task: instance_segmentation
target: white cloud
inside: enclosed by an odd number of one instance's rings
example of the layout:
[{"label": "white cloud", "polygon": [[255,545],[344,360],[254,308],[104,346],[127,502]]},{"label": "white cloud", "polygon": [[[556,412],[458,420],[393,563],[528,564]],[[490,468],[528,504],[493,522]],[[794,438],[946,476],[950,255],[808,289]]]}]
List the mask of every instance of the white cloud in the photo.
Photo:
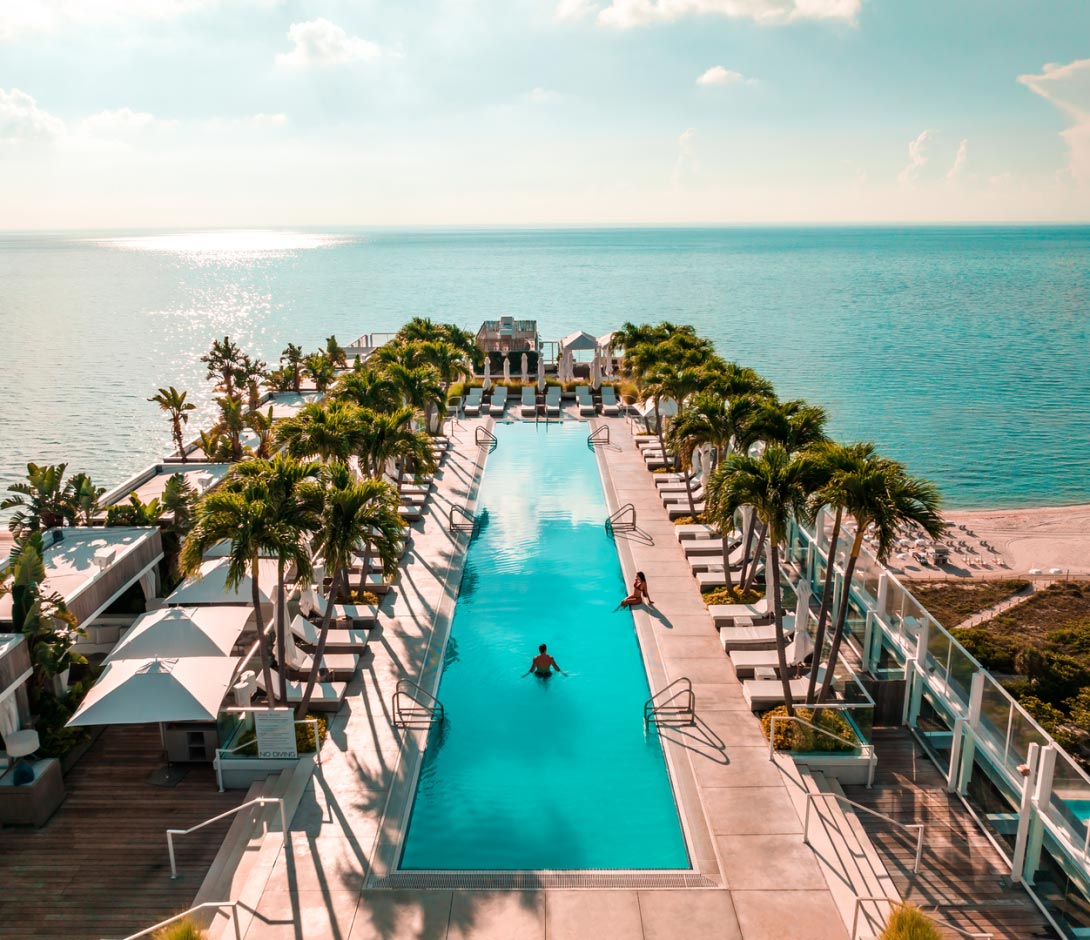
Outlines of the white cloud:
[{"label": "white cloud", "polygon": [[[224,0],[1,0],[0,5],[0,43],[22,35],[46,33],[72,26],[81,27],[101,24],[129,27],[134,20],[170,20],[220,3]],[[247,0],[251,3],[270,3],[274,0]]]},{"label": "white cloud", "polygon": [[319,18],[315,20],[291,24],[287,36],[295,45],[290,52],[277,55],[276,60],[279,65],[290,67],[325,66],[374,59],[382,55],[383,50],[378,44],[360,37],[351,36],[340,26],[324,18]]},{"label": "white cloud", "polygon": [[1069,158],[1067,172],[1078,187],[1090,187],[1090,59],[1080,59],[1064,65],[1046,64],[1039,75],[1020,75],[1018,81],[1059,109],[1070,120],[1070,126],[1060,133],[1069,148]]},{"label": "white cloud", "polygon": [[0,89],[0,139],[48,140],[64,135],[65,126],[62,120],[41,109],[33,97],[14,87],[10,92]]},{"label": "white cloud", "polygon": [[161,119],[147,112],[137,112],[127,107],[118,109],[106,110],[90,116],[80,122],[80,129],[89,136],[98,137],[109,137],[124,136],[149,131],[172,129],[177,126],[178,121]]},{"label": "white cloud", "polygon": [[952,182],[957,180],[962,177],[968,164],[968,139],[961,139],[954,161],[946,175],[946,180]]},{"label": "white cloud", "polygon": [[560,0],[555,11],[555,18],[562,21],[576,21],[584,19],[598,11],[601,7],[592,0]]},{"label": "white cloud", "polygon": [[278,127],[286,125],[288,121],[287,115],[283,113],[275,113],[269,114],[263,113],[259,113],[243,120],[243,123],[249,126],[259,128]]},{"label": "white cloud", "polygon": [[[611,0],[610,5],[599,12],[599,23],[619,28],[629,28],[659,22],[669,22],[691,15],[717,15],[733,19],[748,19],[761,24],[776,25],[805,20],[837,20],[854,24],[864,0]],[[578,0],[562,0],[561,6],[575,6]],[[585,7],[585,3],[577,3],[581,9]]]},{"label": "white cloud", "polygon": [[922,169],[928,162],[930,147],[935,137],[935,131],[925,128],[908,146],[909,162],[898,176],[898,183],[907,184],[917,179]]},{"label": "white cloud", "polygon": [[758,83],[755,79],[747,78],[739,72],[727,69],[719,64],[708,69],[697,78],[696,84],[706,86],[718,86],[738,84],[745,84],[752,85]]},{"label": "white cloud", "polygon": [[550,102],[556,100],[558,96],[556,93],[539,86],[534,88],[526,94],[526,98],[529,102],[538,104]]}]

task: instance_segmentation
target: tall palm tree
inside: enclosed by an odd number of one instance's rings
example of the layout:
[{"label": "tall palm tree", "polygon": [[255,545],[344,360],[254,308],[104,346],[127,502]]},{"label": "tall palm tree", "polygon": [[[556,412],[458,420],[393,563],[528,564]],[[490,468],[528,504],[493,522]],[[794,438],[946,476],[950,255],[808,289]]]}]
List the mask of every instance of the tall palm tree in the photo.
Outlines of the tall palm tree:
[{"label": "tall palm tree", "polygon": [[406,470],[411,468],[414,475],[434,472],[436,465],[428,435],[411,429],[410,422],[414,412],[412,408],[406,407],[385,414],[363,409],[360,414],[360,432],[358,455],[365,474],[374,479],[381,479],[388,462],[393,461],[397,470],[397,478],[399,485]]},{"label": "tall palm tree", "polygon": [[223,435],[228,445],[229,462],[237,462],[243,459],[244,453],[241,437],[246,425],[242,403],[239,398],[228,395],[216,399],[221,411],[221,420],[213,430]]},{"label": "tall palm tree", "polygon": [[323,351],[306,356],[304,370],[314,383],[316,390],[320,392],[325,392],[333,382],[335,378],[335,364]]},{"label": "tall palm tree", "polygon": [[264,378],[268,363],[251,357],[247,354],[243,354],[235,371],[235,383],[240,392],[244,389],[247,393],[247,402],[249,410],[253,411],[257,410],[260,393],[259,383]]},{"label": "tall palm tree", "polygon": [[783,628],[779,547],[786,540],[789,523],[806,512],[808,469],[804,461],[777,444],[772,444],[758,458],[734,453],[713,472],[714,487],[724,512],[732,512],[747,504],[768,530],[766,572],[766,581],[770,589],[769,600],[774,616],[777,657],[787,712],[793,715],[793,706],[786,654],[786,643]]},{"label": "tall palm tree", "polygon": [[289,565],[294,567],[300,580],[308,582],[312,573],[309,537],[320,529],[323,496],[318,477],[323,467],[316,461],[300,461],[283,454],[269,460],[253,460],[232,467],[223,481],[223,487],[249,495],[255,488],[264,495],[275,522],[275,538],[269,546],[278,561],[275,629],[277,649],[281,660],[279,698],[284,701],[287,697],[286,652],[287,646],[286,587],[286,570]]},{"label": "tall palm tree", "polygon": [[186,463],[186,456],[184,444],[183,424],[187,424],[189,419],[189,412],[195,410],[196,406],[187,400],[187,391],[178,391],[174,386],[167,388],[159,388],[158,393],[147,400],[159,405],[161,410],[167,413],[171,424],[172,437],[182,462]]},{"label": "tall palm tree", "polygon": [[281,354],[281,362],[284,367],[290,370],[292,378],[291,390],[299,393],[301,385],[301,370],[304,360],[304,356],[302,348],[290,342]]},{"label": "tall palm tree", "polygon": [[[937,487],[929,481],[909,476],[902,464],[873,455],[861,460],[856,469],[839,473],[835,492],[830,492],[843,507],[844,512],[853,518],[856,528],[843,578],[844,585],[836,618],[825,677],[817,699],[819,703],[825,702],[829,694],[845,629],[853,576],[866,532],[870,528],[877,541],[875,555],[882,565],[887,561],[899,530],[908,525],[918,526],[935,539],[943,532],[944,524],[940,510],[941,500]],[[830,557],[829,565],[835,564],[835,558]]]},{"label": "tall palm tree", "polygon": [[333,577],[313,659],[313,664],[296,716],[304,719],[312,696],[320,664],[324,655],[339,585],[347,580],[347,572],[352,564],[354,553],[363,545],[365,559],[369,558],[373,547],[379,551],[384,574],[392,574],[397,562],[397,543],[400,538],[401,522],[397,510],[398,500],[391,486],[381,481],[369,480],[356,482],[344,464],[332,464],[329,469],[329,482],[325,489],[323,510],[316,547],[326,569]]},{"label": "tall palm tree", "polygon": [[361,407],[377,411],[385,411],[395,409],[401,405],[397,388],[389,378],[374,368],[363,368],[342,375],[332,392],[333,398],[353,403]]},{"label": "tall palm tree", "polygon": [[441,386],[438,374],[434,368],[426,364],[409,367],[397,361],[385,365],[384,374],[396,388],[403,404],[426,417],[432,409],[440,406],[445,403],[445,393]]},{"label": "tall palm tree", "polygon": [[[474,365],[464,350],[447,341],[423,342],[422,347],[426,361],[434,370],[438,378],[443,401],[445,402],[452,383],[470,376]],[[432,415],[438,412],[432,412],[430,404],[425,415],[425,424],[429,431],[437,430],[433,426]]]},{"label": "tall palm tree", "polygon": [[327,462],[333,460],[345,462],[356,453],[360,431],[360,408],[348,401],[335,400],[328,402],[310,402],[303,406],[292,418],[279,422],[273,431],[275,444],[286,449],[291,456],[297,458],[318,458]]},{"label": "tall palm tree", "polygon": [[[876,456],[874,445],[868,442],[847,445],[832,441],[814,443],[806,452],[814,473],[815,486],[810,500],[809,517],[815,520],[821,508],[827,505],[836,509],[829,544],[829,558],[826,567],[814,643],[819,656],[824,648],[829,615],[831,611],[833,581],[836,567],[835,558],[843,520],[845,495],[842,484],[843,475],[858,474],[866,462]],[[812,669],[806,699],[807,704],[813,704],[816,687],[816,672]]]},{"label": "tall palm tree", "polygon": [[256,409],[247,412],[244,418],[245,425],[257,436],[257,447],[252,449],[254,456],[263,459],[270,458],[274,428],[273,409],[271,405],[266,413]]},{"label": "tall palm tree", "polygon": [[209,353],[201,357],[201,361],[207,365],[207,379],[219,379],[216,388],[224,393],[228,397],[234,398],[237,394],[235,383],[235,376],[241,362],[242,353],[238,345],[231,341],[229,337],[225,336],[222,341],[214,340]]}]

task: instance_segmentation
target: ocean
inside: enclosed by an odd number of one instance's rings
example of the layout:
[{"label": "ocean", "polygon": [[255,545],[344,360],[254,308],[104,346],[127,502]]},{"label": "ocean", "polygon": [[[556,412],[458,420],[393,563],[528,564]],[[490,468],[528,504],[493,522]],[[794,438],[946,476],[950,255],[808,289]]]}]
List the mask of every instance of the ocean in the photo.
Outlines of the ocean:
[{"label": "ocean", "polygon": [[314,349],[332,332],[344,343],[364,333],[394,331],[406,318],[422,314],[471,328],[500,315],[537,319],[544,340],[582,329],[599,335],[627,320],[688,322],[714,340],[721,354],[762,371],[785,398],[803,397],[829,409],[831,434],[842,440],[873,440],[883,452],[938,483],[949,507],[1010,507],[1090,502],[1090,227],[799,228],[417,231],[340,231],[0,234],[0,487],[20,479],[26,463],[63,461],[110,487],[170,449],[168,422],[148,398],[159,386],[176,385],[198,403],[193,432],[212,415],[211,392],[199,359],[214,338],[229,335],[247,350],[273,363],[289,341]]}]

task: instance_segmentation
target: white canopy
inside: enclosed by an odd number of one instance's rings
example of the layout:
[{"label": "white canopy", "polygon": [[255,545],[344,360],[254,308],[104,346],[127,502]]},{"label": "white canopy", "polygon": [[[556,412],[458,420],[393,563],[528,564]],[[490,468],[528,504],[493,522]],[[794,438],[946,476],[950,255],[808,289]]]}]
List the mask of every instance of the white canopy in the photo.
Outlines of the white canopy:
[{"label": "white canopy", "polygon": [[[249,575],[245,576],[236,589],[230,589],[225,585],[230,561],[226,559],[213,559],[202,562],[199,574],[186,579],[164,602],[169,606],[179,606],[241,604],[252,605],[252,587]],[[277,563],[272,560],[259,560],[259,599],[262,604],[271,604],[276,592],[277,576]]]},{"label": "white canopy", "polygon": [[607,351],[611,350],[613,338],[615,331],[610,331],[597,338],[597,345],[602,349]]},{"label": "white canopy", "polygon": [[253,613],[249,606],[207,606],[203,607],[168,607],[141,615],[128,630],[106,659],[106,663],[119,659],[147,659],[157,657],[221,656],[229,654]]},{"label": "white canopy", "polygon": [[584,331],[578,331],[565,337],[561,340],[560,345],[562,350],[597,350],[598,346],[598,340],[590,334]]},{"label": "white canopy", "polygon": [[[671,417],[677,414],[677,404],[675,400],[671,398],[664,398],[659,401],[658,411],[659,415],[666,417]],[[642,417],[653,417],[656,411],[654,399],[649,398],[637,406],[637,410]]]},{"label": "white canopy", "polygon": [[107,664],[101,675],[69,722],[68,726],[123,724],[140,724],[176,721],[214,721],[234,678],[237,658],[225,656],[196,656],[192,657],[157,659],[117,659]]}]

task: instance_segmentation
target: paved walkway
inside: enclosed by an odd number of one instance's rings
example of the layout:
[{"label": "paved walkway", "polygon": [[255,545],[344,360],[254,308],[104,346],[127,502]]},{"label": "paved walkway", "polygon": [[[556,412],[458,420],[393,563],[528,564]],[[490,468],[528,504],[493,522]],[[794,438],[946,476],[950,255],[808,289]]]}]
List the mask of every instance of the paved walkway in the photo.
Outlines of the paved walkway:
[{"label": "paved walkway", "polygon": [[620,419],[609,419],[613,447],[598,453],[609,471],[606,483],[611,509],[630,501],[637,507],[639,526],[654,544],[617,538],[623,567],[630,582],[637,567],[648,573],[655,609],[636,611],[636,623],[654,689],[683,674],[694,680],[699,720],[695,728],[664,730],[667,754],[697,867],[713,888],[556,888],[528,890],[396,890],[367,888],[369,878],[382,875],[399,837],[404,801],[423,739],[420,733],[401,737],[391,729],[390,698],[398,677],[433,676],[458,584],[466,541],[454,542],[445,529],[448,504],[472,502],[479,455],[471,425],[461,427],[423,522],[414,527],[413,547],[371,660],[355,683],[349,705],[333,723],[322,770],[315,775],[292,822],[292,852],[260,875],[267,880],[245,937],[371,940],[491,940],[600,940],[700,938],[723,940],[842,940],[847,935],[812,851],[801,843],[801,824],[777,767],[770,762],[757,719],[749,713],[647,472]]}]

